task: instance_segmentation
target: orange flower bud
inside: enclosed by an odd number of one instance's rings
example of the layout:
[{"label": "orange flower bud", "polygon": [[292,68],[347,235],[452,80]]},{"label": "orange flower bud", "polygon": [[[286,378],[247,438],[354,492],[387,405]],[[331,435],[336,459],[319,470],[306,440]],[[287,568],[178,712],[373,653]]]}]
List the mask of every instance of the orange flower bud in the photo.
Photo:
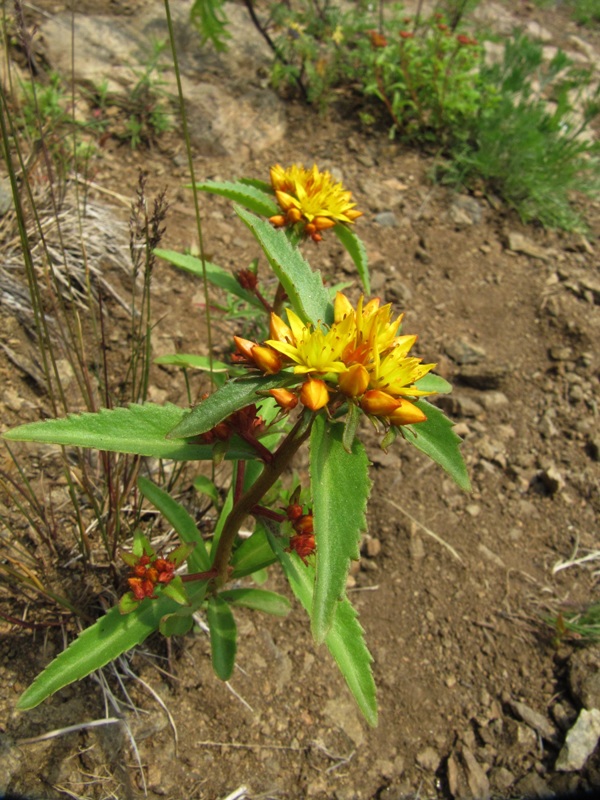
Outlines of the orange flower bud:
[{"label": "orange flower bud", "polygon": [[240,354],[249,360],[253,360],[252,352],[253,348],[257,346],[256,343],[238,336],[233,336],[234,342]]},{"label": "orange flower bud", "polygon": [[269,222],[276,227],[282,227],[286,225],[286,217],[283,215],[275,215],[269,218]]},{"label": "orange flower bud", "polygon": [[351,210],[346,210],[344,213],[346,217],[350,219],[352,222],[364,214],[360,211],[355,209],[349,209]]},{"label": "orange flower bud", "polygon": [[325,382],[319,379],[309,379],[302,385],[300,396],[301,403],[313,411],[316,411],[326,406],[329,400],[329,393]]},{"label": "orange flower bud", "polygon": [[354,310],[352,305],[345,295],[341,292],[337,291],[334,303],[334,321],[337,323],[342,321],[346,316],[354,314]]},{"label": "orange flower bud", "polygon": [[369,383],[369,374],[365,367],[361,364],[354,364],[349,368],[347,372],[340,374],[338,381],[338,386],[343,393],[351,397],[356,397],[362,395],[366,390]]},{"label": "orange flower bud", "polygon": [[294,198],[285,192],[280,190],[276,190],[275,194],[279,204],[284,211],[287,211],[291,208],[296,206],[296,202]]},{"label": "orange flower bud", "polygon": [[300,535],[310,535],[314,534],[314,523],[312,514],[306,514],[301,516],[301,517],[294,521],[293,526],[296,533]]},{"label": "orange flower bud", "polygon": [[414,38],[414,33],[409,31],[402,30],[399,34],[402,39],[410,39]]},{"label": "orange flower bud", "polygon": [[279,353],[267,346],[255,345],[252,349],[252,359],[257,366],[266,374],[276,374],[281,370],[282,364],[282,359]]},{"label": "orange flower bud", "polygon": [[294,224],[298,222],[302,219],[302,214],[300,210],[295,207],[288,208],[286,215],[286,219],[289,223]]},{"label": "orange flower bud", "polygon": [[324,230],[334,227],[337,223],[333,219],[326,217],[320,216],[315,216],[312,222],[317,231]]},{"label": "orange flower bud", "polygon": [[294,337],[291,329],[283,321],[278,315],[272,312],[270,316],[270,338],[277,342],[282,342],[290,344],[294,343]]},{"label": "orange flower bud", "polygon": [[427,417],[422,411],[422,410],[408,400],[401,399],[399,407],[389,415],[389,422],[393,425],[399,426],[409,424],[413,424],[426,421]]},{"label": "orange flower bud", "polygon": [[382,391],[378,390],[370,390],[365,393],[360,403],[361,407],[367,414],[379,416],[390,416],[401,405],[401,401]]},{"label": "orange flower bud", "polygon": [[371,41],[371,45],[375,48],[381,48],[386,47],[388,43],[386,37],[374,30],[372,30],[367,32]]},{"label": "orange flower bud", "polygon": [[295,394],[286,389],[280,388],[276,388],[268,391],[273,396],[278,406],[285,410],[292,410],[298,403],[298,399]]}]

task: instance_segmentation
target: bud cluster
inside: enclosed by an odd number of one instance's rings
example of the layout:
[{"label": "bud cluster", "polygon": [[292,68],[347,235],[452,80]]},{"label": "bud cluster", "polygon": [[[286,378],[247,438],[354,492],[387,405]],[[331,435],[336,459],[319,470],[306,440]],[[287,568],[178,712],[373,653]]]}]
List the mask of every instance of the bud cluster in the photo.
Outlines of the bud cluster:
[{"label": "bud cluster", "polygon": [[313,518],[312,513],[304,513],[302,506],[296,502],[292,502],[286,509],[286,516],[291,523],[295,533],[290,538],[288,550],[296,552],[306,565],[307,559],[316,549]]}]

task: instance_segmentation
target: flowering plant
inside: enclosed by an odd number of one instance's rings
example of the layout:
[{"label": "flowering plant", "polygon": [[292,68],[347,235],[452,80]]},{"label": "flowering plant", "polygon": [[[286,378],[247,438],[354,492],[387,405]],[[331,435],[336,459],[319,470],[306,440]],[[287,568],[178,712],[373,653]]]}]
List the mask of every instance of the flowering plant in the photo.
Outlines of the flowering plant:
[{"label": "flowering plant", "polygon": [[[271,592],[238,584],[241,579],[279,561],[294,594],[309,614],[314,640],[326,643],[367,721],[376,724],[377,712],[375,689],[363,633],[345,591],[351,560],[358,558],[360,536],[366,529],[366,508],[371,486],[367,452],[360,438],[360,421],[365,416],[381,434],[384,449],[400,437],[430,456],[466,490],[470,484],[451,422],[424,397],[451,389],[445,380],[432,374],[433,366],[410,354],[417,336],[400,333],[402,315],[394,317],[391,306],[361,296],[355,305],[340,291],[333,295],[300,252],[306,238],[316,243],[330,229],[348,250],[368,291],[367,252],[351,227],[359,215],[348,192],[315,167],[272,168],[270,184],[252,181],[202,183],[199,188],[234,199],[238,216],[250,229],[279,282],[272,301],[263,296],[255,272],[244,270],[235,281],[226,271],[188,255],[160,250],[157,254],[188,271],[197,272],[269,313],[268,338],[259,342],[235,335],[232,365],[202,363],[220,386],[192,409],[150,403],[21,426],[5,434],[7,439],[89,447],[183,461],[230,459],[233,463],[232,483],[209,543],[185,508],[145,477],[138,478],[139,491],[168,519],[183,543],[170,554],[158,555],[141,532],[135,534],[132,552],[121,553],[131,571],[122,601],[83,633],[45,669],[19,700],[19,708],[31,708],[62,687],[98,669],[157,630],[167,636],[190,632],[197,612],[205,611],[210,631],[214,671],[223,679],[229,679],[235,662],[236,628],[232,608],[240,605],[280,615],[288,613],[288,599]],[[310,487],[296,487],[282,509],[263,505],[270,490],[291,465],[302,444],[309,446]],[[252,536],[240,538],[240,530],[248,515],[256,520]],[[193,357],[179,354],[171,363],[192,363]],[[221,369],[230,371],[225,381]]]}]

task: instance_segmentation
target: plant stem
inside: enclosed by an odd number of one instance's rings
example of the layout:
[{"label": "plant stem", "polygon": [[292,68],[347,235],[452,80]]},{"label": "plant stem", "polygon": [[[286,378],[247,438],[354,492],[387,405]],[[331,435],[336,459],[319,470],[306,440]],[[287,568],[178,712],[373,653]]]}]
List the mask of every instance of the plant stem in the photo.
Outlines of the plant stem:
[{"label": "plant stem", "polygon": [[234,505],[225,522],[219,541],[213,567],[219,583],[223,583],[227,579],[229,562],[235,538],[244,519],[260,501],[291,462],[298,449],[309,436],[315,415],[306,408],[293,428],[274,454],[270,463],[266,463],[262,472],[255,482],[239,499]]}]

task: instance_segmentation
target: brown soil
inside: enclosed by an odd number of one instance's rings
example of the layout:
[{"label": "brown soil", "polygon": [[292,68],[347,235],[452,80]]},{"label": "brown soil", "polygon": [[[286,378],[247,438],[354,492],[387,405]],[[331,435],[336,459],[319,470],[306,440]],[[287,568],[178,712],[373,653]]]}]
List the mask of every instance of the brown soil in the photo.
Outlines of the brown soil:
[{"label": "brown soil", "polygon": [[[600,206],[589,202],[586,210],[591,232],[587,239],[521,225],[512,213],[492,207],[484,197],[458,198],[427,180],[432,160],[390,143],[384,134],[367,137],[340,115],[325,119],[294,103],[287,106],[289,132],[281,146],[243,163],[222,157],[196,158],[199,178],[266,177],[269,164],[300,162],[338,170],[365,215],[356,226],[369,251],[375,293],[406,310],[404,331],[419,333],[418,349],[456,388],[443,407],[457,423],[473,485],[472,494],[462,493],[440,469],[400,442],[384,454],[367,431],[374,487],[368,512],[369,536],[350,590],[373,655],[380,710],[379,727],[367,728],[327,652],[312,643],[306,617],[297,604],[285,621],[240,612],[238,666],[228,688],[212,675],[209,640],[202,633],[174,642],[168,654],[161,639],[150,639],[129,665],[145,683],[124,679],[133,708],[120,707],[136,742],[137,756],[122,726],[112,725],[66,734],[41,744],[22,741],[50,730],[116,714],[91,678],[65,689],[30,713],[13,710],[20,693],[75,633],[74,623],[38,630],[3,623],[0,647],[0,788],[38,798],[126,798],[153,797],[217,799],[245,786],[249,798],[439,798],[481,796],[487,780],[493,797],[532,796],[600,785],[600,759],[594,755],[581,772],[557,773],[556,756],[582,704],[567,682],[576,643],[560,641],[543,621],[550,611],[576,609],[593,598],[598,586],[592,563],[552,572],[557,562],[597,549],[600,476],[597,423],[600,331],[597,237],[600,233]],[[152,151],[135,152],[108,139],[94,183],[133,199],[139,168],[148,169],[148,196],[166,187],[170,208],[163,246],[179,250],[194,244],[194,223],[178,137],[169,133]],[[154,352],[207,352],[202,329],[201,286],[191,277],[159,263],[153,288]],[[206,246],[212,258],[231,268],[247,265],[256,251],[226,202],[209,197],[204,202]],[[23,370],[2,355],[3,428],[51,415],[46,399]],[[46,503],[54,496],[56,520],[63,518],[65,487],[55,455],[39,448],[25,465]],[[311,263],[332,280],[355,280],[339,246],[328,239],[308,251]],[[153,369],[151,399],[184,403],[183,383],[175,371]],[[37,601],[27,610],[16,594],[2,590],[3,612],[35,621],[57,620],[56,610]],[[18,354],[32,351],[16,316],[4,309],[2,342]],[[126,313],[111,304],[112,363],[117,374],[128,323]],[[100,571],[82,588],[72,567],[67,584],[75,597],[95,608],[105,574]],[[509,248],[509,233],[520,232],[540,249],[540,259]],[[543,715],[550,733],[520,718],[515,701]],[[529,8],[523,13],[562,33],[568,22]],[[93,12],[129,13],[134,6],[110,2],[87,4]],[[396,226],[376,224],[376,213],[393,210]],[[282,577],[272,568],[267,586],[286,592]],[[455,214],[457,205],[476,214],[471,224]],[[107,669],[107,680],[123,701],[113,674]],[[232,331],[226,321],[215,324],[219,335]],[[225,335],[216,344],[220,356],[227,351]]]}]

